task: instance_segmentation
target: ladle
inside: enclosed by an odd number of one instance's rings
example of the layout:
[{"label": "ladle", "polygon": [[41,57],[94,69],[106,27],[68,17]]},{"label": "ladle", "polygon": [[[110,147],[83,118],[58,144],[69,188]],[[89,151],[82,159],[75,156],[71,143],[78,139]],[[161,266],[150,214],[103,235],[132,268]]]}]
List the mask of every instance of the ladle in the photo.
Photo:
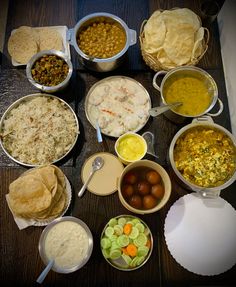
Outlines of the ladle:
[{"label": "ladle", "polygon": [[184,103],[181,102],[176,102],[168,105],[164,105],[157,107],[152,108],[149,110],[149,114],[154,117],[155,117],[167,111],[168,111],[168,110],[181,105]]}]

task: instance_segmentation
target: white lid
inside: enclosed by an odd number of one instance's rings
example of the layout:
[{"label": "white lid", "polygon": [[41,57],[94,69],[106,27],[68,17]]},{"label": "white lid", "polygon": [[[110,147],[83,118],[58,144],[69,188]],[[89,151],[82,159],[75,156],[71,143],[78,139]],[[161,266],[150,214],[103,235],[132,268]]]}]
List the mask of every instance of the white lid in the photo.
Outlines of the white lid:
[{"label": "white lid", "polygon": [[166,242],[169,250],[171,254],[179,264],[191,272],[202,275],[216,275],[224,272],[230,269],[236,262],[236,211],[229,203],[220,197],[215,199],[203,198],[198,193],[193,193],[184,196],[177,200],[170,209],[166,217],[164,233]]}]

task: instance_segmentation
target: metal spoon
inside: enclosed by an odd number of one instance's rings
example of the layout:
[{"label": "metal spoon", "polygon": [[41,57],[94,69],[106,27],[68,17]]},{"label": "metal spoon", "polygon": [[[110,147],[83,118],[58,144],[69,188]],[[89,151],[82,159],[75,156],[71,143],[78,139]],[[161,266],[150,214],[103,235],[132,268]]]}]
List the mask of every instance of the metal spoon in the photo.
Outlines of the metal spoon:
[{"label": "metal spoon", "polygon": [[175,102],[175,103],[167,105],[163,105],[158,107],[151,108],[149,111],[149,114],[154,117],[155,117],[161,114],[174,107],[175,107],[179,106],[183,104],[182,102]]},{"label": "metal spoon", "polygon": [[87,180],[84,184],[80,191],[78,193],[78,197],[81,197],[86,189],[93,175],[97,170],[101,169],[104,163],[104,161],[102,157],[99,156],[95,158],[92,163],[92,169],[89,176]]},{"label": "metal spoon", "polygon": [[142,134],[142,135],[145,140],[147,144],[147,153],[153,156],[158,159],[159,157],[155,154],[154,147],[154,143],[155,139],[154,138],[154,134],[151,132],[146,132]]},{"label": "metal spoon", "polygon": [[39,276],[36,281],[37,283],[41,284],[44,280],[48,273],[50,271],[54,264],[54,260],[52,260],[54,259],[50,260],[45,268]]}]

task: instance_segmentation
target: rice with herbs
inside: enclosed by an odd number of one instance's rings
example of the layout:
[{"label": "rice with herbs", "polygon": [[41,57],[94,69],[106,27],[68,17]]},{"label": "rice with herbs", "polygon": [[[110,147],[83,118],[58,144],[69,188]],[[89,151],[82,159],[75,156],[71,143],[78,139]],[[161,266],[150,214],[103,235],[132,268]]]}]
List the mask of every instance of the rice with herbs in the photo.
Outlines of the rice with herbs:
[{"label": "rice with herbs", "polygon": [[65,103],[53,97],[43,96],[40,96],[24,101],[16,107],[11,110],[3,122],[2,135],[2,143],[7,152],[15,159],[23,163],[35,165],[40,165],[54,162],[66,154],[71,149],[75,142],[78,132],[78,126],[74,115]]}]

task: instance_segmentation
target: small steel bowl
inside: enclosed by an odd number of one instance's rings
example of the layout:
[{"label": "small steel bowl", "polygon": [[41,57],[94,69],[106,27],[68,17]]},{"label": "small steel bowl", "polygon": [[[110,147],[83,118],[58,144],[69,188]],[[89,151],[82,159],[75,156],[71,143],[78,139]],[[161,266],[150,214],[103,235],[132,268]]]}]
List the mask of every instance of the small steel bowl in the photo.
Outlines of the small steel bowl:
[{"label": "small steel bowl", "polygon": [[[77,218],[70,216],[66,216],[54,220],[44,229],[40,237],[39,243],[38,247],[41,258],[43,261],[45,265],[47,265],[51,259],[54,259],[54,264],[52,268],[52,270],[58,273],[70,273],[82,268],[88,261],[92,253],[93,247],[93,239],[92,234],[90,230],[86,224],[81,220]],[[56,264],[56,258],[52,258],[48,258],[45,251],[45,241],[49,233],[54,227],[63,222],[73,222],[77,224],[81,227],[83,228],[87,235],[88,245],[87,251],[84,257],[75,265],[69,268],[59,268],[61,267]],[[78,240],[76,243],[77,243],[78,245],[82,243]],[[61,245],[66,244],[66,242],[62,242]],[[66,234],[68,230],[64,230],[65,234]],[[60,254],[60,258],[61,256],[63,254]],[[56,238],[53,239],[56,240]],[[61,240],[61,238],[58,239]]]},{"label": "small steel bowl", "polygon": [[[69,83],[70,79],[72,75],[73,69],[72,63],[68,56],[66,56],[63,52],[55,50],[44,50],[34,55],[27,64],[26,69],[26,74],[28,79],[31,84],[40,90],[44,92],[51,93],[57,92],[63,90]],[[33,79],[31,71],[33,67],[35,62],[43,56],[45,56],[46,55],[55,55],[63,59],[67,64],[69,68],[69,70],[67,76],[64,81],[63,81],[59,84],[55,86],[46,86],[41,84],[37,82]]]}]

